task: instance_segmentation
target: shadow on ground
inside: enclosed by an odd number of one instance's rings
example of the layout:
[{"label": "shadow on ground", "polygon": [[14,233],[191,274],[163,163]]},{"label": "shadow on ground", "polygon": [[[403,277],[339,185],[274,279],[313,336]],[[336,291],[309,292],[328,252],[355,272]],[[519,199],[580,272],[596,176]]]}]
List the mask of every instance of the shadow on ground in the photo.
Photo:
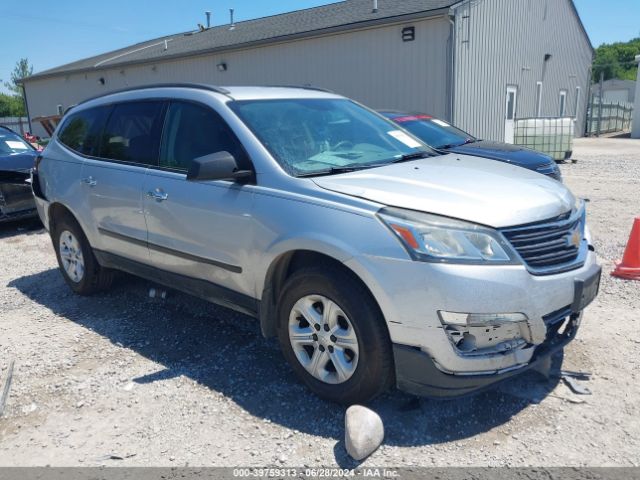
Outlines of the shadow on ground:
[{"label": "shadow on ground", "polygon": [[[80,297],[71,293],[56,268],[10,281],[8,286],[17,289],[34,301],[75,322],[164,366],[159,372],[134,379],[137,383],[149,383],[184,375],[211,389],[222,393],[253,415],[289,428],[312,434],[339,439],[343,437],[344,408],[318,399],[297,381],[281,355],[276,340],[264,340],[255,320],[224,308],[215,306],[178,292],[170,291],[166,300],[149,299],[148,290],[153,284],[125,275],[119,276],[114,289],[107,293],[91,297]],[[530,404],[539,402],[554,386],[535,373],[526,373],[500,388],[462,399],[447,401],[419,399],[394,391],[381,396],[370,405],[384,419],[386,434],[385,445],[415,446],[453,441],[474,436],[503,424]],[[339,442],[336,448],[336,461],[343,466],[353,465]]]},{"label": "shadow on ground", "polygon": [[37,233],[41,233],[43,229],[43,225],[38,218],[29,218],[29,219],[6,221],[0,222],[0,239],[8,238],[20,235],[31,235]]}]

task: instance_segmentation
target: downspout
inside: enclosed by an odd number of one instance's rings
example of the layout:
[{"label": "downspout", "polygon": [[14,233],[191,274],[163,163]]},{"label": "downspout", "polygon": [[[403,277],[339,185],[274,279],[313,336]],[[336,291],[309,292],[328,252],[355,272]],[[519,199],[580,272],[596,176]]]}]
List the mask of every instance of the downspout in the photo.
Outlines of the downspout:
[{"label": "downspout", "polygon": [[23,102],[28,123],[29,127],[29,133],[33,135],[33,130],[31,122],[31,117],[30,117],[28,104],[25,85],[22,81],[21,83],[21,87],[23,95]]},{"label": "downspout", "polygon": [[449,121],[451,124],[455,124],[455,85],[456,63],[456,33],[455,12],[454,8],[449,10],[448,18],[450,25],[450,61],[449,76],[450,74],[449,83]]}]

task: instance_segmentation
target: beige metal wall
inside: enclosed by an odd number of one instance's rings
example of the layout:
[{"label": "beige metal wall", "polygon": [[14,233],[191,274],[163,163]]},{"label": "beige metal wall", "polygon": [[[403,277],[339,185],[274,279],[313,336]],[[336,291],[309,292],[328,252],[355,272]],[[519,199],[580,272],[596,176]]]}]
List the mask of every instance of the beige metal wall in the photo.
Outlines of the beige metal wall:
[{"label": "beige metal wall", "polygon": [[[375,108],[388,108],[425,111],[441,116],[446,116],[447,110],[448,55],[447,42],[450,32],[448,20],[442,17],[408,23],[345,33],[220,54],[187,58],[176,61],[119,68],[27,81],[26,86],[30,117],[55,114],[59,104],[66,108],[87,98],[130,86],[170,82],[201,82],[222,85],[310,85],[323,87],[353,98]],[[416,27],[416,41],[403,43],[401,36],[402,27],[412,25]],[[229,69],[225,72],[219,72],[216,65],[224,61]],[[100,85],[99,78],[104,78],[106,84]]]},{"label": "beige metal wall", "polygon": [[[543,81],[540,116],[558,116],[560,107],[560,90],[567,90],[566,116],[576,116],[576,87],[580,87],[577,115],[577,133],[583,131],[587,98],[589,92],[592,51],[575,15],[570,0],[464,0],[456,10],[455,53],[454,120],[458,126],[481,138],[503,141],[507,84],[518,88],[517,118],[535,117],[536,113],[536,82]],[[551,58],[545,63],[545,54],[551,54]]]}]

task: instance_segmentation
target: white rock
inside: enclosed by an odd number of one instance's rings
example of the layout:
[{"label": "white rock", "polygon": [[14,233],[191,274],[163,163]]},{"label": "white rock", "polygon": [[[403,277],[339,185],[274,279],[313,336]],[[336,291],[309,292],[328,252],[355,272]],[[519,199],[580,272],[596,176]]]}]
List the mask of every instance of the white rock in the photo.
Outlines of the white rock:
[{"label": "white rock", "polygon": [[36,404],[35,403],[31,403],[31,404],[22,408],[22,412],[25,414],[31,413],[35,411],[38,408]]},{"label": "white rock", "polygon": [[384,438],[384,427],[381,418],[373,411],[363,406],[355,405],[347,409],[345,417],[345,444],[348,454],[357,461],[363,460],[374,452],[380,445]]}]

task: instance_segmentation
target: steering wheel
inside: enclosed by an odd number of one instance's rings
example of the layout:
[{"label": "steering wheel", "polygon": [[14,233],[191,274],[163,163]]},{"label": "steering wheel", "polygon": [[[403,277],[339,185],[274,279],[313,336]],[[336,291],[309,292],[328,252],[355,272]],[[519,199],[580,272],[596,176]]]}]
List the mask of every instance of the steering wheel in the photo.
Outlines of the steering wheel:
[{"label": "steering wheel", "polygon": [[352,141],[344,140],[339,142],[331,148],[335,151],[346,149],[353,149],[355,146]]}]

